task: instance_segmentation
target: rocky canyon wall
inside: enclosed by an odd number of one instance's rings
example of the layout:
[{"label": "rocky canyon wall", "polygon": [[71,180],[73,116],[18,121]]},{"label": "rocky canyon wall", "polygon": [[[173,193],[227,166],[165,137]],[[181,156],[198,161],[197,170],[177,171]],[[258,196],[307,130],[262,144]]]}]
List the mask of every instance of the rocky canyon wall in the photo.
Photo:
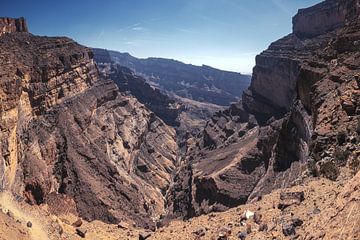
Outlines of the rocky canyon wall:
[{"label": "rocky canyon wall", "polygon": [[190,217],[213,211],[220,211],[247,202],[256,200],[275,189],[300,184],[304,178],[321,175],[333,180],[343,179],[357,171],[359,156],[359,70],[359,45],[360,27],[357,17],[358,1],[334,1],[328,0],[314,7],[300,11],[294,18],[294,32],[287,36],[271,44],[269,48],[256,57],[256,63],[250,88],[243,94],[242,101],[227,110],[214,115],[205,128],[197,137],[188,141],[188,151],[181,167],[176,174],[172,188],[168,191],[167,204],[170,217]]},{"label": "rocky canyon wall", "polygon": [[[11,191],[31,204],[47,203],[54,212],[71,210],[87,220],[99,220],[116,223],[123,219],[138,225],[152,227],[155,221],[164,211],[163,195],[171,181],[171,173],[175,169],[177,148],[175,130],[167,125],[134,97],[121,92],[113,81],[102,79],[94,62],[92,51],[67,38],[54,38],[34,36],[28,33],[12,32],[0,36],[0,94],[1,110],[0,155],[1,191]],[[9,29],[13,24],[6,19],[2,19]]]},{"label": "rocky canyon wall", "polygon": [[346,24],[356,19],[359,19],[360,9],[360,0],[327,0],[312,7],[305,9],[300,9],[297,15],[293,19],[293,31],[297,36],[302,37],[314,37],[328,32],[334,30],[339,27],[342,27]]}]

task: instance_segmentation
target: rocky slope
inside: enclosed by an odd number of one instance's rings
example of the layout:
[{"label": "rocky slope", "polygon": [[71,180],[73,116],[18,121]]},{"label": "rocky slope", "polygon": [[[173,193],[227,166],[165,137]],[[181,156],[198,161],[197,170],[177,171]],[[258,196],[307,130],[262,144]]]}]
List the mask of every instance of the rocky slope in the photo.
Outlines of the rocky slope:
[{"label": "rocky slope", "polygon": [[110,79],[116,83],[120,91],[125,93],[129,93],[135,97],[140,102],[145,105],[148,109],[152,111],[159,117],[167,124],[171,126],[179,126],[180,123],[178,118],[182,110],[182,106],[173,99],[162,93],[157,89],[152,88],[142,77],[137,76],[129,69],[116,64],[107,64],[98,63],[97,65],[100,71],[103,78]]},{"label": "rocky slope", "polygon": [[0,213],[0,239],[31,239],[32,234],[38,233],[33,229],[38,227],[34,221],[32,228],[26,227],[30,216],[35,215],[38,222],[41,222],[48,235],[48,239],[85,239],[81,235],[88,239],[94,240],[101,239],[107,240],[118,239],[130,240],[139,239],[184,239],[195,240],[199,239],[210,240],[214,239],[219,240],[226,239],[230,240],[241,239],[302,239],[306,240],[315,239],[322,239],[326,240],[339,239],[360,239],[360,194],[360,172],[351,179],[345,182],[335,182],[324,178],[308,179],[303,184],[290,188],[273,191],[270,195],[264,195],[261,200],[247,204],[219,213],[213,213],[192,218],[186,221],[174,221],[168,226],[159,229],[154,232],[134,227],[125,221],[115,224],[109,224],[99,221],[88,222],[80,219],[70,213],[62,213],[57,216],[51,216],[44,204],[40,209],[33,208],[23,219],[18,212],[12,213],[13,208],[9,209],[1,209],[7,214]]},{"label": "rocky slope", "polygon": [[151,85],[169,94],[174,94],[180,97],[190,99],[195,101],[214,104],[222,106],[227,106],[232,102],[236,102],[239,98],[244,90],[249,86],[250,80],[250,76],[232,72],[223,71],[207,66],[196,66],[169,59],[155,58],[139,59],[132,56],[127,53],[122,53],[114,51],[109,51],[101,49],[93,49],[95,56],[95,61],[101,63],[107,63],[112,62],[131,69],[137,75],[143,76]]},{"label": "rocky slope", "polygon": [[[268,49],[256,57],[256,63],[250,88],[243,95],[241,103],[233,105],[227,110],[214,115],[207,124],[203,132],[189,142],[188,152],[174,178],[174,182],[167,195],[167,207],[171,217],[190,217],[213,211],[221,211],[259,198],[277,188],[289,187],[300,183],[308,176],[324,176],[333,180],[347,179],[359,169],[360,161],[360,127],[359,55],[360,25],[358,19],[358,11],[359,1],[335,1],[329,0],[314,7],[301,10],[294,18],[294,32],[270,45]],[[311,27],[315,17],[320,19],[316,22],[316,31]]]},{"label": "rocky slope", "polygon": [[31,204],[49,204],[50,210],[56,212],[67,211],[72,212],[88,220],[98,219],[107,222],[117,222],[123,218],[142,226],[153,226],[155,220],[164,210],[163,195],[171,181],[171,173],[175,169],[177,147],[174,129],[168,126],[135,98],[119,91],[117,85],[112,81],[102,79],[94,62],[91,50],[82,46],[67,38],[54,38],[34,36],[20,28],[13,28],[12,23],[20,20],[1,19],[10,29],[0,37],[0,100],[1,104],[0,161],[0,186],[2,191],[9,190],[15,195]]}]

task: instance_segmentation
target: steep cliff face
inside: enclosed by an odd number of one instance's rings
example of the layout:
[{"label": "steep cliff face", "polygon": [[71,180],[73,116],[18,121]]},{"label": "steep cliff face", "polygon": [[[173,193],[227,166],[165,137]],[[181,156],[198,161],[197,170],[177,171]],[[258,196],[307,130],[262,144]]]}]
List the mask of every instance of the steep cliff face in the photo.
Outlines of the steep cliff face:
[{"label": "steep cliff face", "polygon": [[113,80],[118,86],[120,91],[125,93],[129,93],[134,96],[149,109],[153,112],[167,124],[171,126],[178,126],[179,122],[178,117],[181,111],[182,106],[174,100],[170,98],[166,95],[162,93],[157,89],[152,88],[142,77],[137,76],[129,69],[116,64],[111,64],[107,63],[103,64],[98,62],[97,66],[99,67],[102,77]]},{"label": "steep cliff face", "polygon": [[[256,57],[256,63],[250,88],[243,94],[241,102],[214,116],[207,124],[203,132],[190,141],[188,150],[182,166],[175,176],[174,184],[168,193],[169,216],[189,217],[212,211],[218,211],[244,203],[270,192],[274,189],[299,184],[305,176],[322,175],[334,180],[345,181],[348,176],[359,170],[359,126],[360,122],[359,109],[359,47],[360,25],[353,15],[349,15],[351,7],[358,1],[327,1],[310,9],[302,10],[294,17],[294,33],[272,43],[268,49]],[[313,30],[305,21],[312,21],[310,16],[322,17],[326,16],[331,19],[338,19],[338,11],[333,10],[336,5],[341,13],[346,15],[338,24],[321,18]],[[308,27],[302,29],[301,24]]]},{"label": "steep cliff face", "polygon": [[164,210],[163,195],[171,181],[171,174],[175,167],[177,149],[175,131],[149,110],[134,97],[120,92],[116,84],[112,81],[102,79],[94,62],[91,50],[79,45],[69,38],[57,38],[39,37],[26,33],[15,32],[0,36],[0,100],[1,104],[0,161],[0,182],[1,190],[10,190],[15,194],[23,197],[31,204],[49,203],[50,209],[58,209],[59,203],[65,209],[73,207],[67,205],[69,197],[75,203],[74,210],[82,217],[88,220],[98,219],[107,222],[117,222],[123,218],[143,226],[152,226],[155,220]]},{"label": "steep cliff face", "polygon": [[328,0],[306,9],[301,9],[297,15],[293,19],[293,32],[299,37],[314,37],[328,32],[334,30],[339,27],[342,27],[346,24],[350,22],[359,18],[360,8],[360,2],[357,0]]},{"label": "steep cliff face", "polygon": [[28,30],[26,22],[24,18],[20,18],[16,19],[12,18],[0,18],[0,36],[7,33],[22,32],[28,32]]}]

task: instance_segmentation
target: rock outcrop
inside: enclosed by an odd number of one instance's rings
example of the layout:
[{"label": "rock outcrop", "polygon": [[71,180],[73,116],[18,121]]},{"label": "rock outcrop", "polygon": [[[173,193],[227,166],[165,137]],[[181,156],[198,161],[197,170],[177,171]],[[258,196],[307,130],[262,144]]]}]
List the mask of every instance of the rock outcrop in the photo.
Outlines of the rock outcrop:
[{"label": "rock outcrop", "polygon": [[143,226],[153,227],[155,219],[164,212],[164,203],[163,196],[171,180],[171,173],[175,169],[177,149],[175,131],[149,110],[134,97],[119,91],[118,86],[112,81],[102,79],[93,60],[93,53],[88,49],[67,38],[54,38],[34,36],[28,33],[13,32],[0,36],[0,100],[1,104],[0,141],[0,190],[11,190],[13,194],[23,197],[30,204],[55,203],[64,203],[64,209],[73,209],[71,202],[75,202],[75,211],[86,220],[99,220],[116,223],[122,219]]},{"label": "rock outcrop", "polygon": [[166,95],[160,92],[159,90],[152,87],[141,77],[137,76],[129,69],[116,64],[103,63],[98,63],[98,66],[103,77],[109,79],[113,80],[118,86],[120,91],[125,93],[129,93],[134,96],[135,96],[137,100],[143,104],[150,110],[153,112],[167,124],[174,127],[179,125],[179,120],[178,118],[182,108],[181,104],[175,102],[175,100],[170,98]]},{"label": "rock outcrop", "polygon": [[21,18],[16,19],[14,18],[0,17],[0,36],[6,33],[23,32],[28,32],[27,24],[26,23],[25,19],[21,17]]},{"label": "rock outcrop", "polygon": [[328,0],[306,9],[300,9],[297,15],[293,19],[293,32],[299,37],[314,37],[328,32],[336,29],[350,23],[350,22],[359,18],[360,10],[360,2],[357,0]]},{"label": "rock outcrop", "polygon": [[[359,21],[346,13],[346,17],[338,25],[324,19],[319,20],[318,30],[312,33],[311,24],[305,24],[309,17],[326,15],[326,9],[333,9],[335,2],[330,0],[315,7],[300,11],[294,18],[294,33],[287,36],[271,44],[267,50],[257,56],[251,84],[248,90],[244,92],[241,102],[232,106],[227,110],[214,115],[207,124],[203,132],[189,142],[188,150],[180,168],[174,178],[174,183],[168,192],[167,203],[170,217],[189,217],[212,211],[221,211],[259,198],[277,188],[283,188],[298,184],[307,176],[325,176],[333,180],[346,178],[359,169],[359,113],[359,48],[360,26]],[[336,1],[340,9],[354,5],[358,1]],[[301,24],[306,25],[309,29],[301,29]]]}]

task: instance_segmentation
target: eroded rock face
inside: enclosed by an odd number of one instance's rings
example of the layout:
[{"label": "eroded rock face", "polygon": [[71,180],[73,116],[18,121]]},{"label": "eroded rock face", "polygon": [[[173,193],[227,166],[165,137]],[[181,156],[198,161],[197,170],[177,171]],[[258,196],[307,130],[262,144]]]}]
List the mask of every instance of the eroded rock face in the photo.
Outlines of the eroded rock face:
[{"label": "eroded rock face", "polygon": [[75,201],[76,211],[86,220],[98,220],[115,223],[124,219],[142,226],[153,226],[155,220],[164,210],[163,196],[171,180],[171,173],[175,169],[177,145],[174,129],[168,126],[134,97],[120,92],[116,84],[112,81],[101,79],[91,51],[67,38],[57,38],[39,37],[26,33],[15,33],[0,35],[0,99],[1,103],[0,162],[0,189],[9,189],[18,195],[23,195],[28,202],[34,204],[63,201],[54,199],[58,195],[67,195],[66,202]]},{"label": "eroded rock face", "polygon": [[343,27],[347,23],[354,20],[359,18],[360,8],[360,0],[327,0],[312,7],[305,9],[300,9],[297,15],[293,19],[293,31],[297,36],[302,37],[314,37],[328,32],[334,30],[339,27]]},{"label": "eroded rock face", "polygon": [[21,17],[21,18],[16,19],[12,18],[6,18],[8,17],[2,18],[0,16],[0,36],[6,33],[21,32],[28,32],[27,24],[26,23],[25,19]]},{"label": "eroded rock face", "polygon": [[[340,175],[339,167],[355,172],[359,169],[351,167],[359,158],[359,133],[355,133],[359,122],[359,51],[360,23],[347,12],[339,25],[323,19],[318,20],[332,27],[323,26],[319,29],[300,21],[310,21],[307,16],[323,16],[325,9],[333,9],[334,1],[326,1],[321,5],[302,11],[295,17],[294,32],[270,45],[269,49],[257,56],[252,81],[248,90],[243,94],[242,101],[226,110],[215,115],[207,124],[203,132],[189,142],[188,151],[168,193],[167,204],[170,217],[189,217],[212,211],[220,211],[250,201],[270,192],[274,189],[291,186],[301,182],[303,177],[309,175],[323,175],[333,180],[347,177]],[[353,6],[358,1],[335,1],[342,8]],[[305,24],[310,29],[301,29],[300,24]]]},{"label": "eroded rock face", "polygon": [[[153,112],[167,124],[174,127],[179,125],[178,117],[181,111],[181,104],[177,103],[166,95],[162,93],[157,89],[153,88],[141,77],[135,75],[130,69],[114,64],[105,63],[105,64],[98,62],[98,66],[101,72],[101,75],[105,78],[113,80],[118,86],[120,91],[126,93],[133,95],[137,99]],[[104,51],[104,55],[108,52]]]}]

